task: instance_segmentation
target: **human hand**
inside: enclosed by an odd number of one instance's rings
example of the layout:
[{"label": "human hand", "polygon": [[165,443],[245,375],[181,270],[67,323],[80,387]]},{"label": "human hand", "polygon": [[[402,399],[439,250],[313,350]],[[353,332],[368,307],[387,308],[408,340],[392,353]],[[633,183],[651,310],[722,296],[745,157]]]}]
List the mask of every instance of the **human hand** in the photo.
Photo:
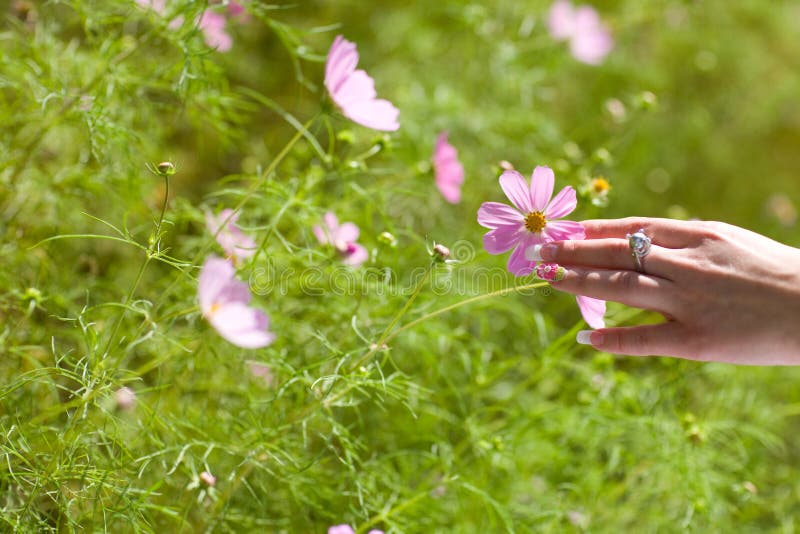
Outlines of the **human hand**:
[{"label": "human hand", "polygon": [[[660,312],[668,320],[661,324],[597,329],[588,335],[591,346],[608,352],[631,355],[664,355],[697,360],[756,365],[800,365],[800,250],[782,244],[750,231],[724,223],[647,218],[583,221],[587,240],[558,242],[539,246],[538,253],[544,261],[557,263],[565,268],[563,280],[551,283],[555,289]],[[651,250],[643,260],[643,273],[636,272],[626,234],[632,234],[640,229],[653,240]]]}]

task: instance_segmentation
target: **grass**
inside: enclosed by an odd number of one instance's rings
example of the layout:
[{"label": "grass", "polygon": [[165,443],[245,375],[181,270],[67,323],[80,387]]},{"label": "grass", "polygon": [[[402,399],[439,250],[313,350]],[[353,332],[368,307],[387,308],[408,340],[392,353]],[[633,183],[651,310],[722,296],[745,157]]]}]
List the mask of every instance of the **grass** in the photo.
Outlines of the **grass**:
[{"label": "grass", "polygon": [[[579,64],[542,27],[549,2],[439,3],[435,6],[311,1],[290,5],[248,4],[250,20],[228,22],[235,46],[227,54],[209,49],[193,22],[206,6],[199,2],[170,2],[168,17],[126,2],[67,1],[2,3],[0,38],[0,254],[0,532],[325,532],[329,526],[349,522],[361,534],[375,527],[389,532],[734,531],[796,531],[800,513],[796,446],[800,400],[794,369],[754,369],[662,359],[611,357],[574,344],[575,331],[583,327],[572,298],[505,272],[506,257],[483,252],[475,212],[482,201],[503,201],[496,179],[503,159],[527,175],[537,164],[554,167],[559,188],[570,183],[584,191],[576,218],[637,215],[713,218],[740,224],[797,247],[797,143],[800,130],[797,6],[790,2],[611,2],[595,4],[613,29],[616,48],[599,68]],[[199,313],[196,278],[206,256],[223,253],[205,227],[204,210],[240,209],[239,225],[258,242],[258,255],[238,267],[278,338],[268,348],[244,351],[223,340]],[[377,92],[401,108],[401,131],[384,135],[351,123],[332,108],[322,84],[325,53],[338,32],[358,43],[362,66],[376,81]],[[328,210],[358,225],[371,259],[357,271],[343,266],[334,252],[319,245],[311,230]],[[446,128],[467,171],[462,203],[446,204],[434,187],[430,159],[435,136]],[[650,315],[612,305],[612,325],[654,320]],[[434,265],[427,251],[436,242],[451,247],[455,264]],[[612,185],[606,203],[593,199],[586,185],[600,175]],[[114,397],[123,386],[136,392],[136,407],[125,409]],[[151,168],[164,160],[177,166],[168,183]],[[254,362],[270,369],[268,378],[251,373]],[[218,480],[211,487],[199,477],[205,470]],[[186,22],[176,30],[168,23],[180,13]]]}]

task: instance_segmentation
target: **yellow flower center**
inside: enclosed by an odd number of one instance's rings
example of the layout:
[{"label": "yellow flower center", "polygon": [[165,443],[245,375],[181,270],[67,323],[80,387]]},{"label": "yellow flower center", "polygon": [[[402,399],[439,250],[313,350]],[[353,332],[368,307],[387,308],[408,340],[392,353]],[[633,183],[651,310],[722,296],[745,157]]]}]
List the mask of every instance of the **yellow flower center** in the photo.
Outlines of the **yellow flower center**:
[{"label": "yellow flower center", "polygon": [[606,192],[611,189],[611,185],[604,177],[599,177],[592,180],[591,186],[596,194],[601,194]]},{"label": "yellow flower center", "polygon": [[525,221],[525,225],[526,229],[533,233],[538,233],[544,228],[546,224],[546,220],[543,213],[538,211],[536,212],[532,212],[527,215]]},{"label": "yellow flower center", "polygon": [[221,305],[218,303],[213,303],[210,308],[209,311],[209,316],[212,315],[220,309]]}]

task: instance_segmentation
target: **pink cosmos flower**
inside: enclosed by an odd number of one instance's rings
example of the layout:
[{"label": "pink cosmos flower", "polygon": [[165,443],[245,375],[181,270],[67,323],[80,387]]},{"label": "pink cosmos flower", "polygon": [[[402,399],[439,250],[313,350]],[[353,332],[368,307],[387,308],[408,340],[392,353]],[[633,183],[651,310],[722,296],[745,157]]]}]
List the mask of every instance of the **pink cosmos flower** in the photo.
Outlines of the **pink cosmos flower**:
[{"label": "pink cosmos flower", "polygon": [[[605,326],[604,317],[606,310],[606,301],[583,296],[577,296],[576,298],[579,309],[585,321],[593,328],[602,328]],[[551,281],[560,281],[564,276],[564,268],[554,263],[541,262],[535,268],[535,272],[538,277],[544,280]]]},{"label": "pink cosmos flower", "polygon": [[251,296],[248,285],[235,279],[235,267],[228,261],[211,255],[205,262],[200,273],[198,287],[198,296],[202,313],[222,337],[235,345],[245,348],[259,348],[267,346],[275,340],[274,334],[268,330],[269,320],[264,312],[248,306]]},{"label": "pink cosmos flower", "polygon": [[246,22],[250,20],[250,16],[242,4],[242,3],[234,1],[230,1],[228,4],[227,9],[229,16],[233,18],[239,18],[240,22]]},{"label": "pink cosmos flower", "polygon": [[[328,534],[355,534],[353,528],[346,524],[341,525],[333,526],[328,529]],[[384,534],[384,532],[376,529],[371,529],[368,534]]]},{"label": "pink cosmos flower", "polygon": [[203,33],[206,44],[210,47],[222,52],[227,52],[232,48],[233,40],[231,36],[225,31],[226,21],[225,15],[215,12],[210,9],[206,9],[202,14],[197,25]]},{"label": "pink cosmos flower", "polygon": [[582,239],[586,236],[583,227],[579,222],[556,220],[571,213],[577,205],[576,191],[570,186],[565,186],[553,199],[554,172],[546,166],[538,166],[533,173],[529,184],[516,170],[507,170],[499,178],[500,186],[515,207],[495,202],[484,202],[478,211],[478,223],[491,230],[484,235],[484,248],[491,254],[498,255],[514,248],[508,262],[508,270],[516,276],[525,276],[531,272],[535,263],[525,258],[525,251],[528,247],[546,242],[573,239]]},{"label": "pink cosmos flower", "polygon": [[399,127],[398,118],[399,112],[389,101],[382,99],[377,99],[373,79],[362,70],[355,70],[359,59],[355,44],[345,39],[340,35],[335,38],[328,54],[325,69],[325,85],[332,99],[346,117],[361,125],[380,131],[396,131]]},{"label": "pink cosmos flower", "polygon": [[[217,241],[226,253],[226,256],[230,258],[236,263],[240,260],[246,259],[251,257],[255,254],[257,246],[254,240],[243,233],[236,224],[239,214],[229,209],[223,209],[218,216],[213,215],[210,211],[206,211],[206,222],[208,231],[215,236]],[[227,219],[227,223],[224,228],[222,226]]]},{"label": "pink cosmos flower", "polygon": [[342,258],[343,263],[355,267],[359,266],[368,259],[368,252],[364,247],[356,243],[359,236],[359,229],[353,222],[347,222],[340,225],[335,214],[329,212],[324,215],[324,226],[314,225],[313,231],[318,240],[322,244],[329,244],[334,246]]},{"label": "pink cosmos flower", "polygon": [[615,44],[608,28],[601,20],[596,10],[589,6],[580,6],[575,9],[568,0],[557,0],[551,7],[548,19],[548,26],[551,36],[557,40],[569,40],[571,54],[578,60],[587,64],[596,65],[600,64]]},{"label": "pink cosmos flower", "polygon": [[461,186],[464,180],[464,169],[458,158],[457,150],[448,142],[448,132],[442,132],[438,137],[436,143],[433,158],[433,162],[436,184],[438,188],[445,200],[453,204],[460,202],[461,196]]}]

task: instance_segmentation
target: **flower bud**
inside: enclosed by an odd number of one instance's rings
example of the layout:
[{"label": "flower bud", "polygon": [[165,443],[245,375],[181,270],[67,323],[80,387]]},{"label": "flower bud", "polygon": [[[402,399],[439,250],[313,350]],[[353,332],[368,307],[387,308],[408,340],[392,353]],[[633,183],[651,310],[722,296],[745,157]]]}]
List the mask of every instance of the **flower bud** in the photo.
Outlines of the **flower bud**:
[{"label": "flower bud", "polygon": [[135,392],[130,388],[125,386],[115,391],[114,398],[117,408],[121,410],[126,411],[133,409],[136,405],[137,399]]},{"label": "flower bud", "polygon": [[214,487],[217,481],[216,477],[207,471],[202,471],[199,476],[200,480],[208,487]]},{"label": "flower bud", "polygon": [[176,174],[176,169],[173,163],[166,161],[158,164],[156,167],[158,173],[163,176],[170,176]]},{"label": "flower bud", "polygon": [[433,248],[432,256],[434,260],[439,263],[444,263],[450,256],[450,250],[445,246],[441,244],[436,244]]},{"label": "flower bud", "polygon": [[377,240],[381,243],[393,248],[397,246],[397,238],[392,234],[388,232],[383,232],[378,236]]}]

